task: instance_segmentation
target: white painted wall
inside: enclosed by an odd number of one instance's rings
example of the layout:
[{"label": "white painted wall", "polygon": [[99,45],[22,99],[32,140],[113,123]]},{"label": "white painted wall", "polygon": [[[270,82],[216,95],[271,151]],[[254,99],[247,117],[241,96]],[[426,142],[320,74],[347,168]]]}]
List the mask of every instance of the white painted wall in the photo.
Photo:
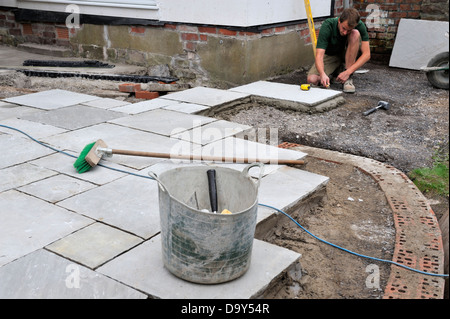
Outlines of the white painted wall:
[{"label": "white painted wall", "polygon": [[[79,8],[81,14],[87,14],[147,19],[173,22],[229,26],[246,27],[306,19],[304,1],[300,0],[182,0],[0,0],[0,5],[16,6],[20,8],[50,11],[68,12],[67,8],[69,4],[76,4]],[[313,18],[330,16],[331,0],[311,0]]]}]

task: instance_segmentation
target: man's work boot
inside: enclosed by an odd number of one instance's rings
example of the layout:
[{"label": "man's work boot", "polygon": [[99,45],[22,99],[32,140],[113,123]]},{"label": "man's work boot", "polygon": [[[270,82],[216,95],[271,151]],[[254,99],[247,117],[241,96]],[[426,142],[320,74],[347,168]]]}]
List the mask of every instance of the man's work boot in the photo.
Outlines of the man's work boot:
[{"label": "man's work boot", "polygon": [[346,93],[355,93],[356,90],[354,85],[353,82],[352,78],[350,78],[344,83],[343,88],[343,92]]}]

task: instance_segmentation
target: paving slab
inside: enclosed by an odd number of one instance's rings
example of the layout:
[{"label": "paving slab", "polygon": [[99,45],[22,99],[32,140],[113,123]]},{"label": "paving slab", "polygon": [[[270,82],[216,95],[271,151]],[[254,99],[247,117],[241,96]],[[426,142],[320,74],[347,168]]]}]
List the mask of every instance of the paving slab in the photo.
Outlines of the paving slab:
[{"label": "paving slab", "polygon": [[49,169],[43,168],[27,163],[21,164],[2,169],[0,171],[0,192],[11,189],[20,187],[27,184],[44,179],[57,174],[57,172]]},{"label": "paving slab", "polygon": [[70,130],[74,130],[100,123],[106,122],[113,119],[119,118],[124,116],[123,113],[106,110],[100,108],[81,105],[73,105],[73,106],[37,113],[33,113],[22,117],[23,119],[35,122],[42,123],[66,129]]},{"label": "paving slab", "polygon": [[154,110],[109,121],[111,123],[133,128],[141,130],[166,136],[172,136],[184,131],[215,121],[213,118],[196,115],[188,114],[161,109]]},{"label": "paving slab", "polygon": [[113,111],[122,112],[128,114],[137,114],[157,109],[179,104],[180,102],[176,101],[159,98],[155,98],[157,99],[148,100],[127,105],[118,107],[112,109]]},{"label": "paving slab", "polygon": [[19,192],[15,190],[11,190],[0,193],[0,215],[1,225],[0,240],[1,244],[0,249],[0,265],[6,264],[20,257],[44,246],[92,223],[93,220],[36,198]]},{"label": "paving slab", "polygon": [[235,91],[229,91],[212,88],[202,87],[197,87],[190,89],[179,92],[168,94],[160,98],[162,99],[175,100],[175,101],[198,104],[207,106],[212,107],[218,107],[235,101],[244,99],[249,97],[249,94]]},{"label": "paving slab", "polygon": [[280,83],[264,81],[259,81],[230,89],[229,91],[242,93],[250,95],[257,100],[263,103],[271,103],[283,108],[287,108],[295,110],[311,112],[321,112],[336,107],[344,102],[342,95],[342,92],[329,89],[312,88],[308,91],[304,91],[300,89],[299,85],[292,85]]},{"label": "paving slab", "polygon": [[90,269],[82,266],[48,251],[43,249],[40,249],[11,263],[0,268],[0,298],[5,299],[98,299],[102,298],[121,299],[146,299],[146,295]]},{"label": "paving slab", "polygon": [[93,269],[101,265],[142,242],[141,238],[132,235],[115,228],[97,222],[86,227],[47,246],[45,248],[62,256]]},{"label": "paving slab", "polygon": [[41,109],[50,110],[78,104],[85,102],[92,101],[98,99],[98,97],[90,95],[57,89],[52,90],[44,91],[41,92],[18,96],[5,99],[3,101],[11,103],[16,104],[33,107]]},{"label": "paving slab", "polygon": [[198,104],[190,103],[181,103],[177,101],[176,103],[163,107],[165,109],[184,113],[191,114],[196,114],[203,111],[210,109],[210,107],[208,106]]},{"label": "paving slab", "polygon": [[[11,118],[4,120],[0,120],[0,124],[18,129],[27,134],[38,140],[50,136],[66,132],[67,130],[62,128],[37,122],[35,121],[31,121],[15,118]],[[26,136],[24,134],[15,130],[3,127],[0,126],[0,130],[8,134],[16,135],[22,137]],[[33,116],[36,116],[36,113],[33,113]],[[24,115],[25,118],[28,115]]]},{"label": "paving slab", "polygon": [[60,174],[41,180],[33,182],[27,185],[18,188],[18,190],[25,193],[47,201],[51,203],[54,203],[96,187],[94,184],[65,175]]},{"label": "paving slab", "polygon": [[266,176],[262,179],[259,190],[259,202],[285,211],[294,206],[307,196],[317,190],[326,186],[330,178],[324,176],[286,166],[279,169],[273,173]]},{"label": "paving slab", "polygon": [[175,134],[172,134],[171,137],[194,143],[194,144],[205,145],[222,139],[240,134],[244,135],[254,129],[252,127],[247,125],[236,123],[231,122],[223,120],[218,120],[213,122],[185,131]]},{"label": "paving slab", "polygon": [[397,34],[389,64],[389,66],[415,70],[420,70],[421,67],[426,66],[433,57],[440,53],[449,51],[449,39],[444,34],[449,31],[449,21],[435,21],[412,19],[401,19],[399,23]]},{"label": "paving slab", "polygon": [[[174,150],[186,148],[188,151],[190,148],[190,143],[156,134],[110,123],[100,124],[56,135],[42,140],[47,143],[63,149],[68,149],[77,153],[81,152],[86,145],[95,141],[101,138],[110,148],[153,152],[170,153]],[[161,159],[150,158],[120,155],[115,155],[107,161],[112,162],[136,169],[142,169],[160,161]]]},{"label": "paving slab", "polygon": [[147,239],[157,234],[160,230],[158,186],[154,180],[132,176],[128,176],[93,189],[59,202],[58,205],[83,215],[136,235],[142,238]]},{"label": "paving slab", "polygon": [[128,102],[115,99],[111,98],[101,98],[94,100],[81,103],[84,105],[106,109],[116,108],[128,105],[130,105],[130,103]]},{"label": "paving slab", "polygon": [[2,120],[12,118],[19,118],[24,115],[31,113],[37,112],[41,112],[42,110],[37,109],[28,107],[26,107],[15,104],[0,101],[0,120]]},{"label": "paving slab", "polygon": [[214,285],[204,285],[192,283],[178,278],[170,273],[163,265],[160,234],[97,269],[99,272],[144,292],[156,298],[171,299],[246,299],[258,297],[258,293],[265,289],[275,277],[287,269],[302,256],[298,253],[255,239],[253,244],[251,264],[248,271],[241,277],[230,282]]},{"label": "paving slab", "polygon": [[31,160],[53,153],[53,151],[25,138],[7,134],[2,134],[4,135],[0,135],[0,148],[2,151],[2,155],[0,158],[0,169],[10,166],[16,165]]}]

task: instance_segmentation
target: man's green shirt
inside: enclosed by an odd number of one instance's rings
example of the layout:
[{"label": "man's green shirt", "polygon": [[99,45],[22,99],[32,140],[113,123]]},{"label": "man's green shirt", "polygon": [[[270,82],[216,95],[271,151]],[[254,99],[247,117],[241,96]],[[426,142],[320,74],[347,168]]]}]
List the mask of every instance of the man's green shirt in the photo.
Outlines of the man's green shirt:
[{"label": "man's green shirt", "polygon": [[[328,55],[339,55],[344,53],[347,42],[347,36],[341,36],[338,27],[338,17],[334,18],[330,18],[324,21],[320,29],[319,36],[317,42],[316,48],[325,49],[325,53]],[[369,41],[369,36],[365,24],[360,20],[355,29],[359,31],[361,36],[361,41]]]}]

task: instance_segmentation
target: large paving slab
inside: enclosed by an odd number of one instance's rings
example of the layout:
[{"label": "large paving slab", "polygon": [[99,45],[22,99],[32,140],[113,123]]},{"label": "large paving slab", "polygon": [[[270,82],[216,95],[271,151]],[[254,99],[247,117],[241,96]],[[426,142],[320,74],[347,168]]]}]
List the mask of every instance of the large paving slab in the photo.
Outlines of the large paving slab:
[{"label": "large paving slab", "polygon": [[134,289],[120,283],[88,268],[75,263],[74,262],[43,249],[40,249],[32,253],[6,265],[0,268],[0,298],[5,299],[102,299],[106,298],[115,299],[143,299],[148,297],[144,294]]},{"label": "large paving slab", "polygon": [[0,192],[11,189],[20,187],[27,184],[44,179],[57,174],[55,171],[48,169],[40,167],[28,163],[20,164],[6,168],[0,170]]},{"label": "large paving slab", "polygon": [[122,106],[116,107],[110,110],[118,112],[122,112],[128,114],[137,114],[149,111],[156,109],[167,107],[174,105],[180,104],[180,102],[178,101],[169,100],[160,98],[155,98],[157,99],[147,100]]},{"label": "large paving slab", "polygon": [[416,70],[420,70],[421,67],[427,66],[428,62],[436,55],[440,53],[449,51],[449,39],[444,34],[449,31],[449,21],[433,21],[413,19],[401,19],[398,28],[397,34],[389,64],[389,66]]},{"label": "large paving slab", "polygon": [[[29,121],[21,119],[15,118],[8,118],[10,119],[0,120],[0,125],[5,125],[6,127],[0,126],[0,131],[10,134],[19,136],[24,138],[24,134],[18,131],[11,129],[7,127],[19,128],[22,131],[36,139],[42,139],[42,138],[66,132],[67,130],[62,128],[33,121]],[[35,116],[41,113],[31,113]]]},{"label": "large paving slab", "polygon": [[74,106],[50,110],[45,112],[35,113],[23,116],[22,118],[26,120],[50,125],[70,130],[73,130],[104,122],[124,116],[123,113],[106,110],[100,108],[81,105],[72,105]]},{"label": "large paving slab", "polygon": [[299,85],[292,85],[280,83],[264,81],[258,81],[256,82],[230,89],[231,92],[237,92],[250,95],[259,102],[266,103],[272,103],[279,107],[308,112],[319,112],[334,108],[343,103],[344,103],[342,92],[329,89],[312,88],[308,91],[301,90]]},{"label": "large paving slab", "polygon": [[207,106],[212,107],[217,107],[240,100],[250,97],[248,93],[236,92],[204,87],[197,87],[183,91],[166,95],[160,98],[182,102],[198,104]]},{"label": "large paving slab", "polygon": [[0,218],[1,222],[0,243],[0,266],[9,262],[44,246],[92,223],[93,220],[25,194],[19,192],[15,190],[10,190],[0,194]]},{"label": "large paving slab", "polygon": [[68,91],[64,90],[57,89],[45,91],[19,96],[8,98],[2,100],[10,103],[33,107],[48,110],[55,109],[78,104],[80,103],[92,101],[98,99],[98,97],[90,95]]},{"label": "large paving slab", "polygon": [[203,285],[192,283],[178,278],[170,273],[164,266],[162,259],[161,236],[158,235],[126,253],[98,268],[99,272],[144,292],[155,298],[174,299],[245,299],[258,297],[258,293],[264,290],[276,276],[286,270],[302,256],[298,253],[255,239],[253,244],[251,264],[248,271],[239,278],[229,282],[215,285]]},{"label": "large paving slab", "polygon": [[158,185],[154,180],[141,178],[134,176],[128,176],[90,190],[62,201],[58,203],[58,205],[83,215],[113,226],[146,239],[151,237],[160,231],[159,207],[158,194]]}]

